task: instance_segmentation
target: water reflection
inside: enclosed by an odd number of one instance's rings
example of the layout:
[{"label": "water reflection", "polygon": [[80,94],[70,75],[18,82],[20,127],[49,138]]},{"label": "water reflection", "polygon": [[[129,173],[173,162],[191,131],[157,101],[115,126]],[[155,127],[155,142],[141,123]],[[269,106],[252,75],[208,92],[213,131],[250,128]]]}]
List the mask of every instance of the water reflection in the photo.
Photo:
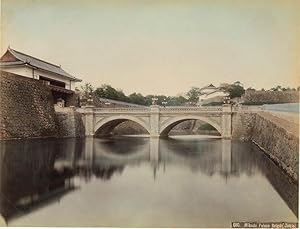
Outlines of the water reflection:
[{"label": "water reflection", "polygon": [[[75,142],[64,142],[64,147],[54,142],[47,142],[40,140],[33,141],[13,142],[5,142],[1,143],[1,158],[0,163],[1,179],[0,188],[1,192],[0,205],[0,211],[2,216],[7,220],[16,215],[21,215],[50,202],[51,201],[58,201],[61,196],[73,190],[74,186],[72,182],[72,177],[74,176],[74,172],[70,167],[60,166],[59,168],[55,168],[56,159],[61,156],[65,157],[68,161],[73,161],[74,154],[78,153]],[[71,149],[70,153],[63,150],[66,147]]]},{"label": "water reflection", "polygon": [[[95,179],[99,179],[104,182],[109,182],[115,178],[126,177],[129,168],[137,171],[135,176],[139,176],[140,167],[144,170],[150,166],[153,175],[151,179],[155,182],[159,178],[167,179],[174,170],[187,169],[193,174],[199,174],[199,179],[203,176],[210,178],[208,187],[213,186],[216,176],[222,180],[225,186],[232,179],[238,179],[245,176],[250,177],[263,176],[271,185],[292,211],[297,215],[298,197],[297,187],[291,183],[271,161],[255,147],[251,144],[219,139],[200,139],[194,136],[189,138],[177,138],[163,139],[131,138],[99,139],[88,138],[84,140],[79,139],[16,141],[1,142],[0,176],[0,214],[9,222],[59,201],[65,196],[82,188],[89,183],[95,183]],[[170,188],[175,188],[181,183],[186,181],[178,179],[174,181],[169,179],[165,182],[170,182]],[[133,181],[128,181],[128,185],[135,185],[137,179],[133,178]],[[244,184],[239,184],[238,188],[245,188]],[[51,225],[51,221],[39,226]],[[85,182],[74,182],[74,178]],[[146,188],[153,184],[144,184]],[[86,198],[83,194],[77,198]],[[192,177],[187,177],[183,179],[195,179]],[[101,201],[98,196],[95,201]],[[194,225],[182,225],[187,227]],[[115,225],[107,225],[103,226],[117,226]],[[152,226],[147,224],[141,226]],[[228,222],[233,219],[228,218]],[[203,226],[194,224],[199,227]],[[169,187],[161,187],[167,189]]]}]

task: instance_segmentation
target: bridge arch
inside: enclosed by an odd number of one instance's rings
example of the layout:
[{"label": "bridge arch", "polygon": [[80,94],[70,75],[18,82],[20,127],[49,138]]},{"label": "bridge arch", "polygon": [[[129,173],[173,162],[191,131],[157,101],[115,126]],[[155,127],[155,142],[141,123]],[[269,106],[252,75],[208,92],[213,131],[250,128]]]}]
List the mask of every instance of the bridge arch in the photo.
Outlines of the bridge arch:
[{"label": "bridge arch", "polygon": [[160,131],[160,136],[167,136],[168,134],[171,130],[174,127],[178,124],[184,121],[191,120],[200,120],[209,124],[215,128],[221,135],[222,137],[222,129],[221,125],[214,120],[208,117],[196,115],[191,115],[187,116],[173,117],[166,120],[162,123],[161,122]]},{"label": "bridge arch", "polygon": [[150,128],[148,124],[143,120],[140,118],[128,115],[117,115],[119,116],[114,116],[106,117],[102,119],[97,122],[94,128],[94,133],[101,131],[103,135],[113,130],[116,126],[125,121],[132,121],[138,124],[144,128],[149,134],[150,132]]}]

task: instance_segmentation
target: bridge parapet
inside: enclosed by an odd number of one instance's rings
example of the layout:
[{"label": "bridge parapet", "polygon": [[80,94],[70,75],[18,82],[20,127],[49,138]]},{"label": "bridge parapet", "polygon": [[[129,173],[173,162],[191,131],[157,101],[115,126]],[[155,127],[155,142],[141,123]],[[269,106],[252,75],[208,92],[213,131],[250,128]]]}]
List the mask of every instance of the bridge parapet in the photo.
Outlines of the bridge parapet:
[{"label": "bridge parapet", "polygon": [[264,107],[262,106],[247,106],[243,105],[241,106],[234,106],[232,110],[234,112],[255,112],[264,111]]},{"label": "bridge parapet", "polygon": [[178,106],[169,106],[167,107],[161,107],[158,109],[162,112],[184,112],[182,113],[189,112],[222,112],[223,109],[222,106],[218,106],[196,107]]},{"label": "bridge parapet", "polygon": [[[216,106],[203,106],[199,107],[189,106],[167,106],[165,107],[156,105],[155,108],[157,110],[161,113],[166,113],[170,112],[174,113],[178,113],[195,112],[204,113],[217,112],[215,113],[222,112],[257,112],[262,111],[264,110],[263,106],[243,106],[245,105],[237,106],[232,106],[232,109],[229,109],[230,105]],[[129,113],[139,113],[150,112],[152,107],[153,106],[147,107],[131,107],[109,108],[102,108],[90,107],[91,106],[87,107],[77,108],[77,112],[84,113],[88,110],[90,113],[91,109],[92,109],[94,113],[124,113],[122,112]]]},{"label": "bridge parapet", "polygon": [[150,107],[124,107],[122,108],[95,108],[93,109],[95,113],[121,113],[141,113],[148,112],[150,111]]},{"label": "bridge parapet", "polygon": [[[175,106],[170,106],[166,107],[160,106],[155,106],[155,109],[159,111],[160,112],[176,112],[174,113],[181,112],[220,112],[224,111],[222,106],[198,107]],[[150,112],[153,107],[154,106],[149,106],[151,107],[130,107],[110,108],[95,108],[94,106],[93,111],[96,113],[103,113],[103,112],[107,113],[111,112],[115,113],[122,112],[128,112],[132,113],[137,112]],[[76,110],[80,112],[81,113],[85,113],[83,112],[87,109],[85,108],[80,108]],[[86,107],[90,110],[91,107]]]}]

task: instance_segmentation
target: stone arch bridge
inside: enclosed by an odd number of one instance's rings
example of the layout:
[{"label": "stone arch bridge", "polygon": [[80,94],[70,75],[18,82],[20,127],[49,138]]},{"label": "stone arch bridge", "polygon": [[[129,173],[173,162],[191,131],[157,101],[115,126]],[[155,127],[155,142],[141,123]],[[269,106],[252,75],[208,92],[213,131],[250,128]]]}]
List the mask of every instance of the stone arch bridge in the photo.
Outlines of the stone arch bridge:
[{"label": "stone arch bridge", "polygon": [[170,130],[179,123],[188,120],[201,120],[211,125],[221,134],[222,138],[231,138],[232,130],[232,115],[233,111],[232,106],[227,104],[222,106],[192,107],[162,107],[155,105],[148,107],[137,107],[115,108],[97,108],[89,106],[76,110],[83,115],[83,121],[85,128],[85,136],[94,136],[97,131],[100,135],[105,135],[111,132],[116,126],[125,121],[130,120],[139,124],[146,130],[148,131],[150,137],[156,137],[167,136]]}]

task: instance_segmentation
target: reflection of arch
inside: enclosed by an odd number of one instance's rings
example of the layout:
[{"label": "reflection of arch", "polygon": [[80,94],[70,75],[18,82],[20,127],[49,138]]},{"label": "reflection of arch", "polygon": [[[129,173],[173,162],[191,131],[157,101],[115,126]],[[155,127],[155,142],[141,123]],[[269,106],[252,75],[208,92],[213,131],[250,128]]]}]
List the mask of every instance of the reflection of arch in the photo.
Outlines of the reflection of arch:
[{"label": "reflection of arch", "polygon": [[120,138],[114,138],[104,141],[99,139],[95,139],[94,143],[95,147],[94,154],[94,158],[102,158],[114,160],[128,160],[132,159],[133,160],[147,157],[147,156],[149,152],[149,148],[148,139],[144,138],[126,137],[122,137]]},{"label": "reflection of arch", "polygon": [[211,125],[212,126],[222,135],[222,130],[220,125],[215,121],[210,118],[202,116],[194,115],[187,115],[189,116],[176,117],[170,118],[163,122],[160,129],[160,135],[163,136],[167,136],[170,131],[170,130],[178,124],[184,121],[191,120],[200,120],[205,122]]},{"label": "reflection of arch", "polygon": [[97,131],[101,133],[102,134],[107,134],[113,130],[116,126],[125,121],[127,121],[129,120],[134,122],[138,124],[144,128],[148,133],[150,133],[150,129],[148,124],[143,120],[139,118],[132,116],[123,115],[120,115],[116,116],[112,116],[105,118],[104,118],[97,122],[94,128],[94,132],[96,133]]},{"label": "reflection of arch", "polygon": [[149,154],[149,149],[148,147],[144,147],[142,150],[137,152],[124,155],[116,154],[112,151],[107,151],[109,152],[103,151],[100,156],[101,156],[102,160],[104,157],[106,160],[119,161],[125,161],[123,162],[135,160],[148,159],[149,157],[148,152]]}]

